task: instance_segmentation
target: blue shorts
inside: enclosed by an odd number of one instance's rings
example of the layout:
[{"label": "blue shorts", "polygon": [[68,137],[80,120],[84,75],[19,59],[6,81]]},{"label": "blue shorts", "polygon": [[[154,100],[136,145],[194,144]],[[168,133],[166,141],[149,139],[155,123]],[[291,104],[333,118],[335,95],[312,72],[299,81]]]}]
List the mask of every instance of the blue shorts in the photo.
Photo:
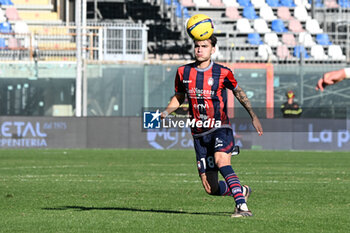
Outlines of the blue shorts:
[{"label": "blue shorts", "polygon": [[213,132],[203,136],[199,137],[194,137],[194,146],[196,154],[197,163],[198,169],[199,174],[205,173],[208,171],[218,171],[218,168],[215,163],[214,152],[220,152],[231,153],[234,149],[235,145],[232,128],[219,128]]}]

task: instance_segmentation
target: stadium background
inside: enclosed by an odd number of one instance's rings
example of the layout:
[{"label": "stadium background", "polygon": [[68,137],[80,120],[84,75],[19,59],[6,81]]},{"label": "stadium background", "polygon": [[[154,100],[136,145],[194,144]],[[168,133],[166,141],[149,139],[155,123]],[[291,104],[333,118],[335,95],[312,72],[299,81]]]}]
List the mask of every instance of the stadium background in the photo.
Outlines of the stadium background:
[{"label": "stadium background", "polygon": [[[315,90],[316,83],[324,72],[339,69],[349,65],[350,59],[349,17],[350,4],[348,0],[301,1],[285,0],[277,1],[193,0],[85,1],[51,0],[1,0],[0,25],[0,98],[1,148],[31,148],[35,147],[62,148],[191,148],[189,132],[168,131],[155,133],[142,131],[142,109],[152,107],[165,107],[173,93],[173,81],[177,66],[192,61],[192,42],[185,33],[184,26],[187,18],[196,13],[203,13],[213,18],[215,27],[214,32],[219,40],[215,60],[232,68],[239,83],[247,93],[266,126],[266,138],[256,138],[245,122],[235,124],[236,137],[244,149],[293,149],[348,150],[350,146],[349,119],[349,85],[345,82],[329,87],[322,93]],[[285,92],[292,89],[303,110],[302,119],[281,119],[280,105],[286,100]],[[244,118],[236,101],[232,106],[236,122]]]}]

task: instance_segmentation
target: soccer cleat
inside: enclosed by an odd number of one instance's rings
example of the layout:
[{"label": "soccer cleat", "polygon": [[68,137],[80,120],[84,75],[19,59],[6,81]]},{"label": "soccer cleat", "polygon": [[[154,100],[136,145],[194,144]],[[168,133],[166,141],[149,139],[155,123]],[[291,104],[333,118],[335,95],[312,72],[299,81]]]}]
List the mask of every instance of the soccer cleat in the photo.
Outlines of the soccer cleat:
[{"label": "soccer cleat", "polygon": [[238,217],[250,217],[254,215],[249,210],[246,203],[242,203],[242,204],[237,205],[234,212],[231,217],[235,218]]},{"label": "soccer cleat", "polygon": [[246,203],[248,199],[248,198],[251,194],[252,190],[251,189],[248,185],[243,185],[242,188],[243,190],[242,191],[245,198]]},{"label": "soccer cleat", "polygon": [[[235,210],[231,217],[235,218],[236,217],[250,217],[254,215],[248,209],[247,205],[244,202],[244,210],[237,206],[236,205]],[[247,185],[243,185],[242,188],[243,194],[245,198],[246,203],[250,195],[252,191],[250,187]],[[241,205],[243,205],[242,203]]]},{"label": "soccer cleat", "polygon": [[247,210],[247,211],[242,210],[239,208],[235,208],[235,212],[231,215],[232,218],[243,217],[251,217],[254,215],[250,212],[252,211]]}]

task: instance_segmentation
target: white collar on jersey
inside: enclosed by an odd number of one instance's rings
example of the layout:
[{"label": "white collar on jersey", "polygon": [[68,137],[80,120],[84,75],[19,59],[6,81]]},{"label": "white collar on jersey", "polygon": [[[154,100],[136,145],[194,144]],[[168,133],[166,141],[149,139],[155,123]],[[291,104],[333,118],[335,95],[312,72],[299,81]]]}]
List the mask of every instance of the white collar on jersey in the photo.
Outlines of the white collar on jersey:
[{"label": "white collar on jersey", "polygon": [[196,67],[195,68],[196,70],[200,72],[204,72],[212,68],[214,62],[212,60],[210,64],[208,67],[207,67],[203,69]]}]

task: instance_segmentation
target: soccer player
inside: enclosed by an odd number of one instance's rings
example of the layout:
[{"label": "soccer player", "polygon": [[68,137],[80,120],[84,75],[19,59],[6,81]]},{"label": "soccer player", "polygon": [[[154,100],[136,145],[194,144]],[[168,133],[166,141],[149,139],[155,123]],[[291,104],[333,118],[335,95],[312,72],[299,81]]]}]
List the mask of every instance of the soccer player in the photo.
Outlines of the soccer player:
[{"label": "soccer player", "polygon": [[350,68],[345,68],[339,70],[328,72],[323,75],[323,78],[319,79],[319,80],[316,86],[316,90],[321,90],[322,92],[327,85],[332,85],[341,81],[345,79],[350,79]]},{"label": "soccer player", "polygon": [[[212,35],[209,39],[202,41],[194,41],[195,62],[179,67],[175,79],[175,93],[167,107],[161,114],[161,118],[164,118],[178,108],[184,100],[186,94],[189,102],[189,116],[197,122],[210,121],[221,122],[220,128],[216,123],[214,128],[211,123],[208,127],[204,127],[205,124],[197,124],[191,128],[193,137],[199,174],[204,188],[207,193],[211,195],[226,196],[233,196],[236,204],[236,207],[232,217],[239,217],[252,216],[251,212],[248,208],[246,201],[251,191],[248,185],[242,186],[238,177],[231,166],[231,155],[235,146],[233,132],[227,114],[227,89],[231,90],[239,101],[251,116],[252,123],[259,135],[263,135],[263,130],[260,121],[253,111],[251,104],[242,88],[238,86],[237,82],[231,70],[212,61],[211,56],[215,51],[215,46],[217,42],[216,36]],[[226,181],[218,181],[218,170],[219,171]]]}]

